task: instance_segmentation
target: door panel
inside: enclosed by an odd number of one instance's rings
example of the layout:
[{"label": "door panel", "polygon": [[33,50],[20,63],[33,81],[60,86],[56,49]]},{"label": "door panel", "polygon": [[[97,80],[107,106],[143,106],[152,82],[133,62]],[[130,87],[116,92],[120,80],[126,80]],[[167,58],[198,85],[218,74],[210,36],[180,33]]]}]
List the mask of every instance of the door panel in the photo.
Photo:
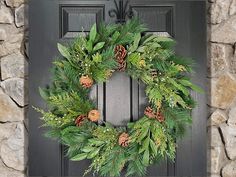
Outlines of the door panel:
[{"label": "door panel", "polygon": [[52,1],[31,1],[30,4],[30,39],[31,43],[29,47],[30,62],[29,72],[31,73],[29,77],[30,86],[29,93],[30,102],[29,113],[29,170],[29,174],[33,176],[45,176],[49,175],[54,176],[61,176],[61,145],[42,136],[45,131],[45,128],[39,128],[42,124],[39,118],[40,114],[36,113],[32,108],[32,105],[40,107],[45,109],[45,104],[41,98],[38,93],[38,86],[44,87],[50,82],[49,75],[50,77],[49,68],[51,65],[53,54],[57,54],[57,49],[55,48],[59,33],[59,32],[54,30],[54,26],[56,26],[59,24],[59,20],[57,11],[58,8],[56,3]]},{"label": "door panel", "polygon": [[149,5],[146,4],[142,5],[131,5],[131,8],[135,16],[142,20],[141,21],[145,23],[148,29],[148,32],[165,32],[171,36],[173,35],[173,16],[174,6],[172,5],[167,6],[161,5],[160,6],[154,5]]},{"label": "door panel", "polygon": [[64,38],[73,38],[79,35],[78,29],[80,29],[80,31],[89,32],[90,29],[94,23],[99,23],[104,20],[104,5],[82,5],[78,6],[74,5],[60,5],[60,11],[59,11],[61,19],[60,24],[60,29],[61,37]]},{"label": "door panel", "polygon": [[[44,87],[50,83],[50,74],[49,69],[54,58],[59,55],[56,46],[57,42],[67,43],[82,32],[89,32],[90,27],[95,23],[98,24],[103,21],[107,23],[114,23],[116,19],[109,16],[109,10],[114,9],[114,2],[110,0],[91,0],[87,1],[75,0],[32,0],[30,3],[30,104],[39,107],[45,108],[45,104],[38,94],[38,87]],[[130,0],[128,6],[139,19],[146,24],[149,29],[148,33],[155,33],[162,35],[173,37],[177,41],[176,52],[184,56],[193,58],[197,64],[196,71],[197,74],[193,76],[193,81],[205,89],[206,65],[205,6],[205,2],[195,1],[194,2],[186,1]],[[90,95],[95,100],[104,120],[110,122],[116,126],[124,125],[129,121],[136,120],[143,115],[144,110],[147,104],[147,99],[144,92],[145,86],[137,81],[133,80],[124,73],[116,72],[108,82],[94,86]],[[183,140],[178,141],[178,146],[175,164],[167,160],[158,165],[151,166],[148,171],[148,176],[206,176],[206,121],[207,117],[206,102],[206,95],[193,93],[192,94],[199,104],[196,109],[192,112],[193,118],[193,125],[188,128],[188,132]],[[29,112],[30,126],[30,135],[29,174],[32,176],[81,176],[88,167],[90,161],[74,162],[69,161],[64,155],[65,147],[56,142],[43,137],[44,128],[39,128],[42,123],[39,118],[41,116],[30,108]]]}]

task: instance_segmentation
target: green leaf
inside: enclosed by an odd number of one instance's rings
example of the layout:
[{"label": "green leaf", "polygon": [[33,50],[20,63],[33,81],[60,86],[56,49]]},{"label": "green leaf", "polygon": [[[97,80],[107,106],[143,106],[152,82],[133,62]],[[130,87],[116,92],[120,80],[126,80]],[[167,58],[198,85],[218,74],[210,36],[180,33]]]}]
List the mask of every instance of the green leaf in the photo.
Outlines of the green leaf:
[{"label": "green leaf", "polygon": [[130,52],[135,52],[133,51],[137,50],[139,43],[139,42],[141,38],[141,34],[140,33],[136,33],[138,34],[135,34],[134,39],[134,43],[133,44],[129,49]]},{"label": "green leaf", "polygon": [[150,123],[146,123],[144,127],[143,126],[142,131],[139,137],[138,138],[138,142],[141,142],[143,138],[145,138],[147,135],[149,131],[149,127]]},{"label": "green leaf", "polygon": [[91,41],[89,40],[86,44],[86,48],[90,53],[92,51],[93,45]]},{"label": "green leaf", "polygon": [[114,42],[119,38],[120,34],[117,30],[112,36],[112,41],[114,41]]},{"label": "green leaf", "polygon": [[147,46],[141,46],[143,47],[138,47],[137,52],[143,53],[145,51],[145,47]]},{"label": "green leaf", "polygon": [[150,138],[149,136],[144,140],[143,145],[143,146],[146,150],[147,149],[149,148],[149,144],[150,140],[149,142]]},{"label": "green leaf", "polygon": [[204,90],[190,82],[191,81],[184,79],[182,79],[178,81],[182,84],[182,85],[187,86],[194,90],[195,91],[200,93],[204,93]]},{"label": "green leaf", "polygon": [[95,39],[97,34],[96,25],[97,24],[94,24],[91,29],[89,35],[89,40],[92,42],[94,42]]},{"label": "green leaf", "polygon": [[81,153],[83,154],[79,154],[71,158],[72,161],[79,161],[84,160],[87,156],[87,154],[85,153]]},{"label": "green leaf", "polygon": [[63,46],[62,44],[58,43],[57,45],[58,49],[62,56],[68,59],[70,58],[70,54],[67,47]]},{"label": "green leaf", "polygon": [[104,144],[104,141],[103,141],[92,139],[87,140],[90,142],[88,143],[90,143],[97,146],[102,146],[100,145]]},{"label": "green leaf", "polygon": [[156,35],[152,35],[146,39],[143,43],[144,44],[152,40],[157,37]]},{"label": "green leaf", "polygon": [[204,90],[196,85],[194,84],[192,84],[191,87],[194,91],[201,93],[204,93]]},{"label": "green leaf", "polygon": [[155,156],[157,155],[157,148],[153,140],[151,138],[150,141],[150,146]]},{"label": "green leaf", "polygon": [[162,46],[160,44],[156,43],[152,43],[152,48],[160,48]]},{"label": "green leaf", "polygon": [[127,61],[134,65],[135,65],[139,62],[137,61],[140,61],[140,55],[137,53],[132,53],[128,56],[127,60],[129,60]]},{"label": "green leaf", "polygon": [[158,42],[174,42],[174,40],[169,37],[160,36],[156,36],[156,37],[155,41]]},{"label": "green leaf", "polygon": [[49,95],[46,93],[46,91],[39,87],[39,92],[41,97],[45,100],[47,100]]},{"label": "green leaf", "polygon": [[180,90],[180,92],[181,90],[183,94],[187,96],[189,95],[189,92],[187,88],[186,87],[182,87],[184,86],[179,84],[174,80],[175,79],[169,78],[169,81],[172,85],[173,83],[173,86]]},{"label": "green leaf", "polygon": [[90,152],[94,150],[96,148],[89,146],[85,146],[82,150],[82,151],[88,153],[86,152]]},{"label": "green leaf", "polygon": [[94,150],[95,151],[90,152],[88,156],[87,157],[88,159],[92,159],[93,158],[99,153],[100,149],[98,148]]},{"label": "green leaf", "polygon": [[100,49],[104,46],[105,42],[100,42],[98,43],[94,46],[93,51],[96,51]]},{"label": "green leaf", "polygon": [[148,136],[143,142],[142,147],[139,151],[139,153],[141,153],[149,149],[149,143],[150,137]]},{"label": "green leaf", "polygon": [[149,164],[149,150],[148,149],[144,152],[143,159],[143,164],[146,166],[150,165]]}]

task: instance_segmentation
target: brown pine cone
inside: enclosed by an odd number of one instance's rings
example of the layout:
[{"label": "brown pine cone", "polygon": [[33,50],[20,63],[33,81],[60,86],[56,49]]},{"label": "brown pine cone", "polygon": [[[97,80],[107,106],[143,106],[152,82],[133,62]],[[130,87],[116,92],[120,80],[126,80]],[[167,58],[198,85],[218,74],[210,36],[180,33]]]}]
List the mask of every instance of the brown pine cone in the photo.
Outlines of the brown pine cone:
[{"label": "brown pine cone", "polygon": [[99,120],[100,116],[100,114],[98,110],[91,110],[88,115],[88,119],[93,122],[97,122]]},{"label": "brown pine cone", "polygon": [[119,45],[115,47],[115,51],[113,52],[115,52],[115,56],[118,62],[121,61],[123,61],[126,56],[127,52],[124,46],[120,45]]},{"label": "brown pine cone", "polygon": [[87,118],[87,116],[85,115],[80,115],[76,118],[75,122],[76,126],[78,126],[82,125],[83,120]]},{"label": "brown pine cone", "polygon": [[158,74],[157,70],[153,69],[152,68],[151,73],[152,78],[156,78]]},{"label": "brown pine cone", "polygon": [[127,52],[124,46],[120,45],[116,46],[114,50],[115,56],[116,59],[119,65],[118,68],[119,71],[124,71],[126,67],[126,63],[125,58],[127,54]]},{"label": "brown pine cone", "polygon": [[118,70],[119,71],[125,71],[126,67],[126,61],[125,61],[121,63],[119,63]]},{"label": "brown pine cone", "polygon": [[106,73],[107,78],[110,78],[112,75],[114,71],[115,70],[107,70]]},{"label": "brown pine cone", "polygon": [[88,76],[81,76],[80,80],[80,84],[85,88],[89,88],[93,85],[93,81],[92,78],[91,78]]},{"label": "brown pine cone", "polygon": [[124,132],[119,136],[118,144],[119,142],[119,145],[123,147],[127,147],[129,145],[130,139],[128,134]]},{"label": "brown pine cone", "polygon": [[155,118],[156,116],[154,111],[153,110],[149,105],[148,108],[147,106],[144,112],[145,115],[150,118]]},{"label": "brown pine cone", "polygon": [[159,111],[156,116],[156,118],[160,123],[164,122],[165,119],[162,113]]}]

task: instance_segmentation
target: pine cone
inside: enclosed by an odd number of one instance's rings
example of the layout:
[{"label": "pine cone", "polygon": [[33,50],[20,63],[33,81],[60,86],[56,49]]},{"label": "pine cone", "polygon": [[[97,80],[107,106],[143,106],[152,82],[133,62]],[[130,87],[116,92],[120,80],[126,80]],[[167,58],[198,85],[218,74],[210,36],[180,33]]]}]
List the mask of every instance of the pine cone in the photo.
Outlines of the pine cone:
[{"label": "pine cone", "polygon": [[119,63],[118,70],[119,71],[125,71],[126,67],[126,61],[125,61],[121,63]]},{"label": "pine cone", "polygon": [[100,114],[98,110],[91,110],[88,115],[88,119],[90,119],[90,121],[95,122],[97,122],[99,120],[100,116]]},{"label": "pine cone", "polygon": [[151,73],[152,78],[156,78],[158,74],[157,70],[153,69],[152,68]]},{"label": "pine cone", "polygon": [[156,118],[160,123],[164,122],[165,119],[162,113],[159,111],[156,116]]},{"label": "pine cone", "polygon": [[127,52],[124,46],[120,45],[119,45],[115,47],[115,56],[118,62],[119,61],[123,61],[126,56]]},{"label": "pine cone", "polygon": [[119,145],[123,147],[127,147],[129,145],[130,139],[128,134],[124,132],[119,136],[118,144],[119,142]]},{"label": "pine cone", "polygon": [[125,58],[127,54],[127,52],[124,46],[120,45],[116,46],[114,50],[115,56],[116,59],[119,65],[118,68],[119,71],[124,71],[126,67],[126,63]]},{"label": "pine cone", "polygon": [[92,78],[91,78],[88,76],[81,76],[80,80],[80,84],[85,88],[89,88],[93,85],[93,81]]},{"label": "pine cone", "polygon": [[88,117],[85,115],[80,115],[76,118],[75,122],[76,126],[81,126],[84,119]]},{"label": "pine cone", "polygon": [[111,77],[114,71],[115,70],[107,70],[106,73],[106,77],[109,78]]},{"label": "pine cone", "polygon": [[149,105],[148,108],[147,106],[144,112],[145,115],[150,118],[155,118],[156,116],[154,111],[153,110]]}]

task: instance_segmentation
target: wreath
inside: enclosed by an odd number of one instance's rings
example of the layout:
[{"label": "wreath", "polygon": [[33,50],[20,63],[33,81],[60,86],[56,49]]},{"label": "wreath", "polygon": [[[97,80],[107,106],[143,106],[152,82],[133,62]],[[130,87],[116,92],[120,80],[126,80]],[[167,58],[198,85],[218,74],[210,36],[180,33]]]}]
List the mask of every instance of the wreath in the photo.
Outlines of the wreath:
[{"label": "wreath", "polygon": [[[145,175],[147,167],[161,160],[168,158],[174,161],[176,150],[176,139],[184,135],[185,128],[191,121],[191,111],[194,107],[195,103],[190,94],[190,90],[202,91],[201,89],[192,83],[189,76],[192,71],[192,64],[191,60],[175,55],[173,49],[175,42],[173,39],[152,34],[145,34],[146,28],[136,19],[132,19],[124,24],[100,25],[97,27],[95,23],[88,34],[80,35],[72,42],[65,46],[58,44],[58,50],[64,58],[56,59],[53,63],[53,73],[52,84],[44,89],[39,89],[41,95],[48,105],[47,111],[38,108],[34,108],[41,113],[44,126],[50,127],[47,136],[57,139],[68,148],[67,153],[68,157],[73,161],[80,161],[84,159],[91,159],[91,164],[85,172],[86,174],[92,171],[96,174],[103,176],[120,176],[121,170],[126,169],[126,176],[132,175],[141,176]],[[131,78],[143,83],[146,85],[145,92],[149,102],[144,112],[144,115],[136,121],[128,123],[126,127],[114,127],[110,123],[101,121],[100,110],[97,110],[96,105],[88,96],[93,85],[100,82],[106,82],[112,75],[114,71],[126,72]]]}]

